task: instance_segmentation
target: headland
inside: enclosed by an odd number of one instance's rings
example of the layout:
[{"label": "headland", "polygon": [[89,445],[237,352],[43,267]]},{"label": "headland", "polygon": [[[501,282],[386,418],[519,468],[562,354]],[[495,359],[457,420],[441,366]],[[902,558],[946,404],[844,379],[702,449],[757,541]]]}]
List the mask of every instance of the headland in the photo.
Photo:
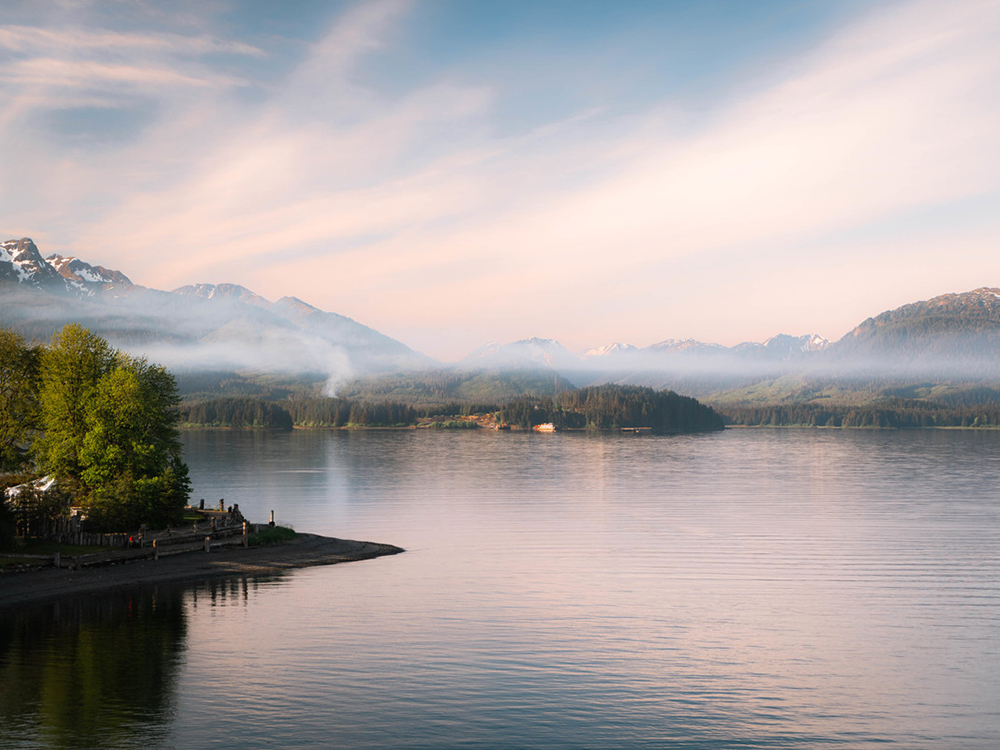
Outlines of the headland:
[{"label": "headland", "polygon": [[23,572],[0,574],[0,615],[5,609],[65,598],[164,583],[182,583],[222,577],[277,574],[299,568],[356,561],[397,554],[405,550],[392,545],[340,539],[300,532],[294,539],[276,545],[244,547],[240,545],[214,546],[207,553],[202,549],[190,549],[154,559],[150,557],[127,559],[114,563],[77,569],[45,568]]}]

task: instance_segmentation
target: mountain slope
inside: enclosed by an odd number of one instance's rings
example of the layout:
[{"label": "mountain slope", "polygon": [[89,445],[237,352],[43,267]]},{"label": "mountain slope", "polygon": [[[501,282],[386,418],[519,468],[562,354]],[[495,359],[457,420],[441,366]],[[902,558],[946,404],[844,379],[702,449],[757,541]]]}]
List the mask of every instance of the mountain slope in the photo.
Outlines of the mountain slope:
[{"label": "mountain slope", "polygon": [[166,292],[135,285],[124,274],[71,257],[53,255],[46,261],[31,240],[26,238],[0,244],[0,325],[14,328],[32,339],[45,341],[67,322],[78,322],[108,339],[114,346],[147,356],[176,370],[249,370],[279,373],[325,373],[331,386],[357,374],[426,367],[436,362],[395,340],[346,317],[323,311],[294,298],[284,298],[273,303],[237,284],[197,284]]},{"label": "mountain slope", "polygon": [[24,286],[56,293],[70,292],[72,288],[58,271],[42,257],[34,243],[29,237],[16,240],[10,240],[0,243],[0,280]]},{"label": "mountain slope", "polygon": [[919,373],[965,373],[980,375],[994,370],[1000,362],[1000,289],[983,287],[969,292],[943,295],[890,310],[864,321],[828,349],[830,364],[839,368],[850,367],[884,370],[892,372],[903,370]]}]

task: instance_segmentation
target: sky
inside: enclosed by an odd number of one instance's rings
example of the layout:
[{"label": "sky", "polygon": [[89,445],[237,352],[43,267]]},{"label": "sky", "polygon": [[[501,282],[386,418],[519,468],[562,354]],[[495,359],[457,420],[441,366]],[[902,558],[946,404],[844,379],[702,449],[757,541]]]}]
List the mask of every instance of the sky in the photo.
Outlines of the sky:
[{"label": "sky", "polygon": [[574,1],[378,0],[363,2],[237,0],[5,0],[0,6],[0,235],[33,238],[44,255],[56,252],[124,271],[135,283],[166,290],[193,283],[239,283],[272,300],[288,295],[353,318],[442,361],[455,361],[485,343],[544,336],[577,351],[618,341],[640,346],[680,337],[730,345],[780,334],[818,333],[834,341],[870,315],[941,294],[1000,284],[1000,0],[899,1],[811,0],[604,2]]}]

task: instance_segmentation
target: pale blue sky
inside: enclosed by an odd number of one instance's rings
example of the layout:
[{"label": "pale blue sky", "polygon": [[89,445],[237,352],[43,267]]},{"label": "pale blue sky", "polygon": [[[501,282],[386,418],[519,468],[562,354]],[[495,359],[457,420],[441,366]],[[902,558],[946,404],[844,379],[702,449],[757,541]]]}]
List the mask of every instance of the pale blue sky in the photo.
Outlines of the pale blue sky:
[{"label": "pale blue sky", "polygon": [[272,299],[289,294],[371,325],[435,357],[455,360],[485,342],[543,335],[577,350],[618,340],[642,346],[667,338],[691,337],[730,345],[783,332],[839,337],[869,314],[937,294],[1000,284],[1000,90],[1000,2],[480,2],[448,0],[366,2],[5,2],[0,14],[0,234],[33,237],[44,252],[63,252],[125,271],[138,283],[165,289],[193,282],[238,282]]}]

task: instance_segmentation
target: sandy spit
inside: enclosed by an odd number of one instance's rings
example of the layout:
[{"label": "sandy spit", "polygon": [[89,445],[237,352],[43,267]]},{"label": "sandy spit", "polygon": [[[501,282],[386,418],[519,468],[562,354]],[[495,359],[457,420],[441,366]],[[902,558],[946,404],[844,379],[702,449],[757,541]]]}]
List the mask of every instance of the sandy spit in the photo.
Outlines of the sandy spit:
[{"label": "sandy spit", "polygon": [[73,571],[66,569],[45,569],[21,573],[0,574],[0,614],[4,609],[68,597],[124,589],[151,584],[183,582],[230,576],[272,574],[297,568],[363,560],[404,552],[401,548],[385,544],[338,539],[309,534],[299,534],[295,540],[274,546],[244,548],[240,546],[215,548],[210,552],[192,551],[162,557],[158,560],[146,559]]}]

